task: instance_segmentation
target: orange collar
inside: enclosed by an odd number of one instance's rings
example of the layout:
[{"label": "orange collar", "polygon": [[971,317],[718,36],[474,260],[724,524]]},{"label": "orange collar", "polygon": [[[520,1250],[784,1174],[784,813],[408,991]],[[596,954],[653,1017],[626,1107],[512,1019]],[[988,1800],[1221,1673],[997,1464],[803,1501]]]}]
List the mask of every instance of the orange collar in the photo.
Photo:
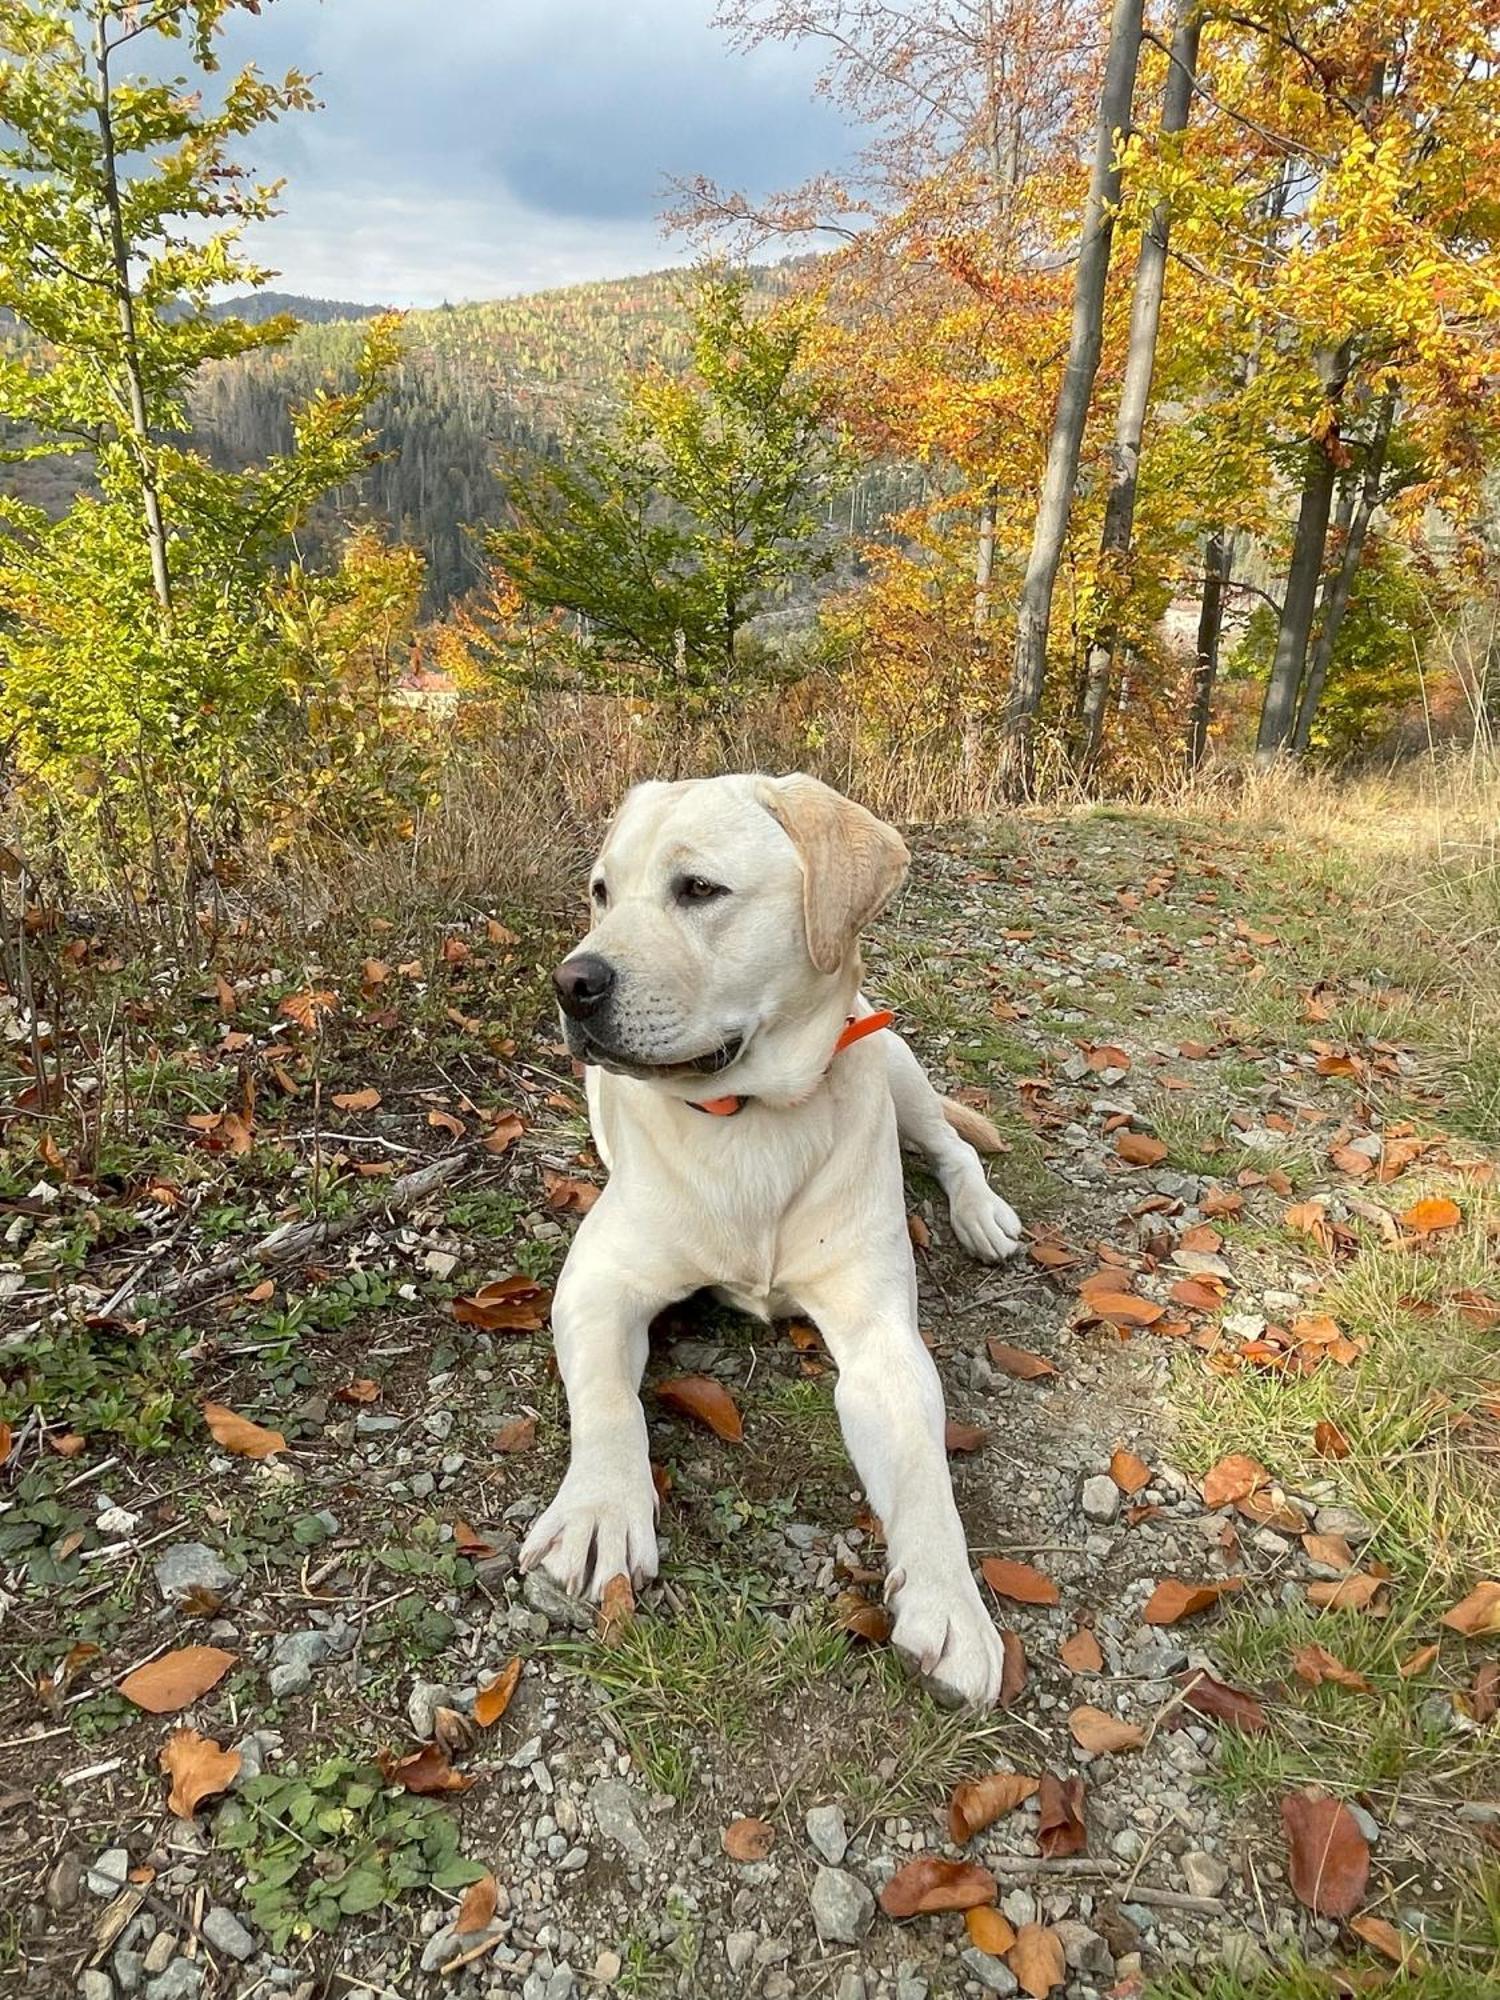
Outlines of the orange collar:
[{"label": "orange collar", "polygon": [[[891,1010],[877,1010],[863,1017],[849,1017],[834,1046],[834,1056],[865,1037],[888,1027],[895,1021]],[[731,1117],[742,1111],[749,1100],[738,1095],[727,1095],[707,1100],[690,1102],[693,1109],[717,1117]]]}]

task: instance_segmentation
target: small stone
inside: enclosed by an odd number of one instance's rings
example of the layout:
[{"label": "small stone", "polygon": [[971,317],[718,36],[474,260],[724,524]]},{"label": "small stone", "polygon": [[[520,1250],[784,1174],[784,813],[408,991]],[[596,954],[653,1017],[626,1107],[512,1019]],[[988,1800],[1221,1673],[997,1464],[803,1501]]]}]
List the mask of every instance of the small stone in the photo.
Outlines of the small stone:
[{"label": "small stone", "polygon": [[285,1633],[277,1637],[272,1648],[273,1663],[303,1666],[309,1669],[323,1663],[330,1652],[330,1635],[320,1628],[308,1628],[303,1630]]},{"label": "small stone", "polygon": [[834,2000],[867,2000],[868,1990],[863,1976],[857,1970],[849,1969],[843,1973],[835,1990]]},{"label": "small stone", "polygon": [[1114,1835],[1110,1843],[1112,1852],[1119,1858],[1127,1863],[1132,1863],[1139,1859],[1143,1849],[1143,1837],[1137,1829],[1127,1826]]},{"label": "small stone", "polygon": [[1374,1535],[1374,1528],[1365,1516],[1356,1509],[1345,1506],[1325,1506],[1318,1509],[1315,1518],[1317,1531],[1322,1535],[1341,1536],[1353,1546],[1368,1541]]},{"label": "small stone", "polygon": [[600,1834],[636,1861],[649,1859],[650,1845],[643,1827],[643,1800],[634,1787],[620,1780],[604,1779],[595,1783],[590,1790],[589,1801]]},{"label": "small stone", "polygon": [[435,1713],[438,1708],[454,1708],[456,1704],[455,1691],[448,1685],[418,1680],[413,1686],[407,1701],[407,1714],[412,1731],[419,1741],[429,1741],[434,1736]]},{"label": "small stone", "polygon": [[743,1973],[751,1963],[758,1940],[755,1932],[750,1930],[738,1930],[728,1934],[724,1942],[725,1955],[731,1973],[737,1976]]},{"label": "small stone", "polygon": [[163,1929],[154,1936],[144,1957],[144,1969],[148,1977],[162,1973],[172,1961],[176,1948],[175,1934],[171,1930]]},{"label": "small stone", "polygon": [[573,2000],[576,1993],[576,1976],[570,1965],[565,1962],[556,1967],[548,1980],[545,1991],[546,2000]]},{"label": "small stone", "polygon": [[74,1851],[64,1851],[48,1874],[45,1892],[48,1907],[56,1913],[63,1913],[75,1907],[79,1901],[84,1879],[84,1867],[81,1859]]},{"label": "small stone", "polygon": [[1114,1971],[1114,1957],[1104,1938],[1087,1924],[1075,1919],[1063,1919],[1054,1924],[1055,1933],[1063,1947],[1066,1962],[1070,1969],[1097,1979],[1112,1978]]},{"label": "small stone", "polygon": [[1248,1983],[1269,1974],[1272,1968],[1270,1959],[1255,1938],[1246,1931],[1228,1936],[1220,1946],[1220,1961],[1225,1968],[1238,1978]]},{"label": "small stone", "polygon": [[164,1972],[149,1981],[145,1989],[146,2000],[195,2000],[201,1983],[202,1969],[198,1962],[179,1957],[174,1959]]},{"label": "small stone", "polygon": [[523,1587],[523,1597],[529,1607],[547,1618],[549,1623],[580,1631],[587,1631],[592,1627],[594,1615],[591,1607],[586,1603],[569,1595],[541,1568],[527,1573]]},{"label": "small stone", "polygon": [[305,1692],[312,1686],[312,1672],[307,1665],[297,1662],[287,1662],[272,1667],[268,1676],[268,1682],[271,1696],[279,1700]]},{"label": "small stone", "polygon": [[612,1950],[604,1950],[599,1953],[592,1969],[592,1978],[604,1984],[613,1983],[619,1976],[623,1968],[623,1961],[620,1953]]},{"label": "small stone", "polygon": [[1015,1929],[1019,1930],[1028,1924],[1037,1922],[1038,1910],[1036,1900],[1031,1892],[1023,1888],[1017,1888],[1008,1892],[1000,1901],[999,1907]]},{"label": "small stone", "polygon": [[113,1897],[125,1886],[130,1866],[129,1854],[125,1848],[116,1847],[104,1851],[86,1871],[84,1881],[89,1893],[97,1897]]},{"label": "small stone", "polygon": [[910,1962],[905,1962],[897,1968],[896,1987],[896,2000],[928,2000],[928,1983],[916,1965]]},{"label": "small stone", "polygon": [[114,1991],[112,1982],[109,1975],[98,1969],[91,1969],[83,1972],[79,1980],[78,1991],[81,2000],[113,2000]]},{"label": "small stone", "polygon": [[1002,1960],[974,1947],[969,1947],[960,1953],[960,1962],[971,1977],[988,1992],[1004,1996],[1013,1996],[1019,1992],[1017,1977]]},{"label": "small stone", "polygon": [[220,1905],[210,1909],[202,1923],[202,1934],[212,1947],[233,1959],[243,1962],[254,1956],[257,1947],[253,1936],[233,1913]]},{"label": "small stone", "polygon": [[1082,1510],[1089,1519],[1106,1524],[1114,1521],[1120,1511],[1121,1493],[1113,1478],[1103,1474],[1093,1476],[1084,1481],[1081,1496]]},{"label": "small stone", "polygon": [[420,1968],[425,1974],[438,1972],[451,1956],[455,1956],[460,1943],[453,1924],[449,1923],[442,1926],[428,1941],[421,1956]]},{"label": "small stone", "polygon": [[216,1599],[222,1598],[234,1585],[233,1574],[218,1554],[208,1546],[194,1542],[172,1544],[153,1563],[153,1577],[160,1595],[166,1603],[177,1604],[190,1592],[202,1592]]},{"label": "small stone", "polygon": [[140,1525],[142,1517],[128,1509],[117,1505],[103,1507],[96,1517],[95,1526],[100,1534],[111,1537],[127,1538],[135,1534]]},{"label": "small stone", "polygon": [[118,1946],[111,1959],[115,1981],[121,1992],[134,1995],[139,1989],[143,1978],[143,1956],[139,1952],[124,1946]]},{"label": "small stone", "polygon": [[1188,1893],[1201,1897],[1216,1898],[1220,1896],[1228,1880],[1229,1870],[1227,1864],[1218,1857],[1202,1850],[1189,1850],[1180,1857],[1180,1867]]},{"label": "small stone", "polygon": [[1378,1823],[1368,1811],[1353,1801],[1347,1801],[1346,1807],[1366,1841],[1373,1847],[1377,1844],[1380,1838],[1380,1828]]},{"label": "small stone", "polygon": [[811,1907],[818,1934],[824,1941],[851,1945],[859,1943],[870,1929],[875,1909],[874,1897],[864,1883],[846,1871],[832,1866],[818,1869],[811,1893]]},{"label": "small stone", "polygon": [[355,1416],[354,1428],[356,1435],[364,1437],[383,1435],[396,1430],[402,1421],[398,1416],[362,1411]]},{"label": "small stone", "polygon": [[806,1814],[805,1825],[809,1840],[823,1860],[835,1868],[842,1863],[848,1848],[848,1833],[844,1810],[836,1804],[826,1804],[811,1808]]}]

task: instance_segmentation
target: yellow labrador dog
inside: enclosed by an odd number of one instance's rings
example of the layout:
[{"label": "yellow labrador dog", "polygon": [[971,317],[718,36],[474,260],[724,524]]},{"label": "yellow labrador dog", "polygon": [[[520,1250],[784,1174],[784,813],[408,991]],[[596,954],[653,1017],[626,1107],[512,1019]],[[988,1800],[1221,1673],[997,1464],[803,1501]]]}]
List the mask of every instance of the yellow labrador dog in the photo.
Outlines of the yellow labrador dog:
[{"label": "yellow labrador dog", "polygon": [[904,1206],[900,1144],[921,1150],[944,1186],[957,1239],[977,1258],[997,1262],[1016,1250],[1022,1225],[989,1185],[975,1146],[998,1143],[988,1121],[935,1093],[910,1049],[861,996],[860,931],[902,884],[909,854],[896,831],[816,779],[742,775],[635,787],[624,800],[591,876],[592,930],[554,974],[569,1047],[585,1065],[590,1121],[609,1184],[580,1226],[557,1288],[552,1324],[571,1417],[571,1464],[557,1496],[532,1527],[521,1557],[576,1594],[595,1594],[622,1571],[638,1582],[657,1573],[656,1504],[639,1390],[653,1316],[703,1286],[762,1319],[800,1310],[817,1324],[838,1367],[836,1400],[847,1445],[887,1541],[894,1644],[940,1696],[988,1707],[999,1693],[1002,1648],[975,1581],[949,1480],[940,1379],[918,1332],[916,1280]]}]

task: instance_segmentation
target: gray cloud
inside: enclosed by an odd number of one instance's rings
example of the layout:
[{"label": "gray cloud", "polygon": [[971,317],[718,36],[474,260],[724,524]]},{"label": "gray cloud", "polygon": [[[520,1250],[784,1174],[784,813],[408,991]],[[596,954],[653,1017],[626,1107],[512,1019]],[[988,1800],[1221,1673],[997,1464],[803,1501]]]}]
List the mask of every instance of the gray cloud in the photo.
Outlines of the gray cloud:
[{"label": "gray cloud", "polygon": [[805,51],[774,48],[737,56],[711,24],[712,0],[275,0],[259,18],[238,14],[226,42],[226,65],[254,60],[268,75],[292,66],[315,72],[324,110],[277,126],[257,142],[258,164],[287,178],[286,215],[253,243],[289,288],[414,303],[507,292],[680,261],[685,251],[662,237],[656,221],[671,177],[700,173],[762,193],[848,161],[853,139],[832,109],[812,96],[813,62]]}]

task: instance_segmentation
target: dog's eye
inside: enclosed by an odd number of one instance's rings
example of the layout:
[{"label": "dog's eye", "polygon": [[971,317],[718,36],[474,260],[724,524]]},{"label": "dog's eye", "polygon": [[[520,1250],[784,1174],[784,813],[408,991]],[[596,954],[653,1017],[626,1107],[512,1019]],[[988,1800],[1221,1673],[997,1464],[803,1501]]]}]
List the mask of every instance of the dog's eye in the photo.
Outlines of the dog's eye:
[{"label": "dog's eye", "polygon": [[713,883],[705,878],[694,876],[688,876],[679,879],[673,886],[677,900],[686,903],[706,903],[730,893],[725,885]]},{"label": "dog's eye", "polygon": [[608,891],[605,882],[601,879],[596,879],[591,885],[590,894],[594,903],[602,908],[608,905]]}]

